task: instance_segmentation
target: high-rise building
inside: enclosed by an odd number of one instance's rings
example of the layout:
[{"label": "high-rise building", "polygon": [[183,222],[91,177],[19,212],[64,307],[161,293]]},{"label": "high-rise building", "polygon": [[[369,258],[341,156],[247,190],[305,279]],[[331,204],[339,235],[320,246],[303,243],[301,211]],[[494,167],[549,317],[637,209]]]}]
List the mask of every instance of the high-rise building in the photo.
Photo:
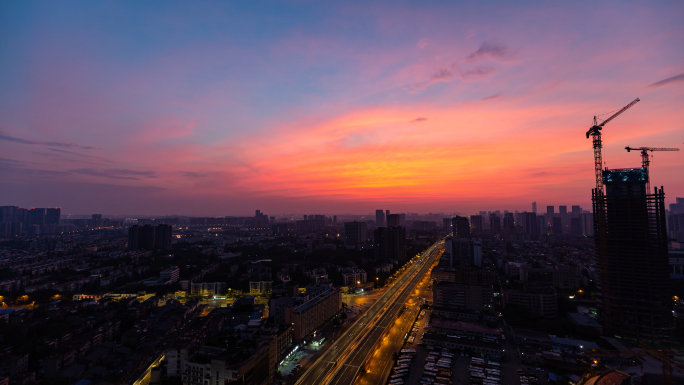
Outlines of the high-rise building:
[{"label": "high-rise building", "polygon": [[554,212],[554,206],[547,206],[546,219],[547,225],[550,226],[551,226],[553,222]]},{"label": "high-rise building", "polygon": [[553,216],[554,214],[554,206],[547,206],[547,214]]},{"label": "high-rise building", "polygon": [[579,205],[574,205],[571,207],[572,211],[572,217],[575,218],[579,217],[579,215],[581,211],[581,209]]},{"label": "high-rise building", "polygon": [[587,237],[589,236],[593,236],[594,234],[594,228],[593,217],[592,213],[580,213],[579,216],[581,222],[582,234],[582,235]]},{"label": "high-rise building", "polygon": [[472,229],[474,234],[481,234],[483,231],[483,217],[480,215],[472,215],[470,219],[471,221]]},{"label": "high-rise building", "polygon": [[406,261],[406,233],[404,227],[379,227],[374,232],[374,246],[376,259],[395,259],[399,261]]},{"label": "high-rise building", "polygon": [[40,226],[45,225],[46,208],[31,208],[29,212],[29,225],[36,225]]},{"label": "high-rise building", "polygon": [[532,204],[532,212],[536,214],[537,212],[537,205],[536,201],[533,201]]},{"label": "high-rise building", "polygon": [[452,218],[443,218],[443,226],[444,230],[447,234],[452,232]]},{"label": "high-rise building", "polygon": [[470,269],[474,264],[474,247],[473,243],[471,239],[461,238],[452,238],[451,243],[452,250],[450,254],[450,266],[455,267],[462,269]]},{"label": "high-rise building", "polygon": [[59,225],[60,223],[61,208],[47,208],[46,211],[45,224],[48,225]]},{"label": "high-rise building", "polygon": [[396,227],[400,226],[400,215],[398,214],[388,214],[386,218],[387,226],[388,227]]},{"label": "high-rise building", "polygon": [[543,236],[547,235],[547,229],[546,220],[544,216],[540,215],[536,217],[537,226],[539,238],[541,240]]},{"label": "high-rise building", "polygon": [[539,231],[538,224],[536,218],[536,214],[533,212],[526,212],[521,214],[523,219],[522,224],[524,231],[529,235],[530,239],[535,240],[539,239]]},{"label": "high-rise building", "polygon": [[375,225],[378,227],[385,227],[385,212],[381,210],[375,210]]},{"label": "high-rise building", "polygon": [[355,246],[361,243],[367,242],[367,222],[355,222],[345,222],[344,227],[344,237],[345,245],[351,246]]},{"label": "high-rise building", "polygon": [[570,234],[574,236],[582,236],[582,229],[581,220],[579,217],[575,218],[574,217],[570,219]]},{"label": "high-rise building", "polygon": [[513,213],[504,213],[503,224],[504,229],[507,229],[515,226],[515,222],[514,218]]},{"label": "high-rise building", "polygon": [[561,224],[564,232],[567,232],[567,228],[569,227],[569,218],[567,210],[567,206],[559,206],[559,215],[561,219]]},{"label": "high-rise building", "polygon": [[665,227],[665,206],[663,189],[655,188],[654,194],[647,190],[648,176],[646,169],[603,170],[605,195],[594,190],[592,198],[595,224],[595,242],[598,258],[600,284],[599,315],[603,320],[605,332],[627,339],[643,341],[647,343],[670,342],[673,331],[672,303],[670,293],[667,237]]},{"label": "high-rise building", "polygon": [[92,214],[91,223],[91,227],[97,228],[102,227],[102,214]]},{"label": "high-rise building", "polygon": [[501,232],[501,222],[500,217],[493,213],[491,214],[490,215],[490,229],[493,234],[497,234],[497,233]]},{"label": "high-rise building", "polygon": [[173,227],[170,225],[165,224],[161,224],[156,227],[155,232],[155,248],[163,250],[168,250],[172,249]]},{"label": "high-rise building", "polygon": [[467,217],[456,216],[452,219],[453,237],[456,239],[460,238],[463,239],[470,239],[472,238],[470,229],[470,225]]},{"label": "high-rise building", "polygon": [[128,250],[138,250],[139,240],[139,234],[140,226],[138,225],[131,225],[128,229]]},{"label": "high-rise building", "polygon": [[147,224],[140,227],[139,230],[138,247],[139,249],[154,250],[156,247],[156,239],[155,232],[156,228],[151,225]]},{"label": "high-rise building", "polygon": [[15,206],[0,206],[0,223],[15,223],[15,214],[19,207]]},{"label": "high-rise building", "polygon": [[553,220],[552,224],[553,234],[556,235],[561,235],[563,234],[562,227],[562,222],[560,217],[553,217],[552,222]]}]

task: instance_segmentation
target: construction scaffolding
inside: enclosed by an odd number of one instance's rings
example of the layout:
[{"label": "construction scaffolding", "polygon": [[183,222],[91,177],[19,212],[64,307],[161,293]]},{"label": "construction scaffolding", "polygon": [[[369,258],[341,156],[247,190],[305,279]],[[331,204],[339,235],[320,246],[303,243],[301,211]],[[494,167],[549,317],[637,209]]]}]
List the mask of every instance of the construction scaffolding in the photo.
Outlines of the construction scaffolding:
[{"label": "construction scaffolding", "polygon": [[620,337],[652,344],[662,344],[670,341],[673,331],[672,307],[669,289],[669,278],[664,196],[663,188],[655,188],[653,193],[647,192],[648,174],[645,168],[629,169],[603,170],[602,180],[606,192],[595,189],[592,193],[596,245],[599,268],[599,284],[600,291],[599,308],[605,331]]}]

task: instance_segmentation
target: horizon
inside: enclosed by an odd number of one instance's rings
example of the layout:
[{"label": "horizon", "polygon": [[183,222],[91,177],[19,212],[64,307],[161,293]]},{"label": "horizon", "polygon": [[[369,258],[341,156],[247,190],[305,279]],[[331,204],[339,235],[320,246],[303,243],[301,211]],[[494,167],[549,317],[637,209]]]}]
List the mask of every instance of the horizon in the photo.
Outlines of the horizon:
[{"label": "horizon", "polygon": [[[405,3],[296,4],[270,3],[261,6],[213,2],[192,5],[184,2],[96,3],[76,1],[62,4],[0,3],[0,46],[4,55],[0,70],[0,152],[0,204],[24,207],[62,207],[65,212],[137,212],[145,216],[168,212],[202,217],[223,211],[245,216],[258,208],[267,213],[373,211],[376,206],[408,212],[530,211],[532,201],[567,202],[589,210],[594,183],[592,142],[584,136],[594,116],[612,112],[639,97],[641,102],[603,128],[603,156],[607,168],[640,167],[639,153],[625,151],[626,146],[684,147],[684,50],[676,50],[684,33],[684,6],[678,3],[525,4],[434,3],[430,5]],[[650,168],[652,186],[664,186],[666,206],[684,193],[684,150],[677,153],[655,153]]]}]

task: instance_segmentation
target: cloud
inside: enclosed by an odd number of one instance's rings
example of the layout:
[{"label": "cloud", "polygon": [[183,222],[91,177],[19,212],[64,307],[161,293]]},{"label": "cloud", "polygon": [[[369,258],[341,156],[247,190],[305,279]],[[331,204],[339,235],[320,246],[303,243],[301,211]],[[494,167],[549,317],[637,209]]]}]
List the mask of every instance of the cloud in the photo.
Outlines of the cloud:
[{"label": "cloud", "polygon": [[496,72],[495,68],[486,66],[477,66],[473,68],[466,70],[460,70],[460,77],[465,80],[468,79],[475,79],[488,77],[492,75]]},{"label": "cloud", "polygon": [[81,168],[68,171],[78,174],[84,175],[104,177],[112,179],[141,180],[137,177],[156,178],[155,172],[151,171],[139,171],[124,169],[104,169],[100,170],[89,168]]},{"label": "cloud", "polygon": [[205,173],[192,172],[182,171],[181,170],[181,174],[188,177],[199,178],[206,177],[209,175]]},{"label": "cloud", "polygon": [[483,101],[488,101],[496,99],[502,96],[502,94],[498,93],[486,97],[480,100]]},{"label": "cloud", "polygon": [[0,140],[3,140],[18,143],[32,145],[48,146],[68,148],[78,148],[88,150],[99,149],[91,146],[84,146],[72,143],[52,142],[39,141],[35,141],[19,138],[14,137],[2,134],[0,134]]},{"label": "cloud", "polygon": [[0,158],[0,173],[8,174],[12,174],[26,176],[38,176],[59,175],[63,175],[68,174],[68,172],[62,171],[44,170],[28,168],[26,166],[31,163],[5,158]]},{"label": "cloud", "polygon": [[671,77],[654,83],[653,83],[648,86],[649,87],[654,87],[652,88],[668,85],[673,83],[684,82],[684,73]]},{"label": "cloud", "polygon": [[482,59],[499,60],[505,60],[511,57],[513,54],[506,46],[489,42],[485,42],[481,44],[478,50],[474,51],[467,57],[467,61],[472,62]]},{"label": "cloud", "polygon": [[418,118],[411,120],[410,123],[417,123],[421,122],[429,120],[428,119],[424,117],[418,117]]},{"label": "cloud", "polygon": [[429,80],[432,82],[451,78],[453,75],[449,70],[445,69],[439,69],[436,74],[432,76]]}]

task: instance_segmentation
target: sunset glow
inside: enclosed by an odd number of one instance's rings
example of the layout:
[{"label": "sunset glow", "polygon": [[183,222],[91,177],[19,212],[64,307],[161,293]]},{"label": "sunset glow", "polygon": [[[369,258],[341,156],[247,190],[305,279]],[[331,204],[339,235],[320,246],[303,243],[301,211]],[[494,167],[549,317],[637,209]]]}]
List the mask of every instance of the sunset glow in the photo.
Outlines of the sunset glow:
[{"label": "sunset glow", "polygon": [[[514,6],[507,2],[487,7],[446,3],[425,10],[418,2],[368,6],[364,2],[317,5],[273,3],[271,7],[251,7],[244,3],[141,2],[127,8],[118,3],[72,2],[70,6],[8,2],[0,5],[0,149],[1,201],[21,206],[63,206],[63,213],[88,213],[106,205],[115,213],[210,215],[245,215],[259,208],[268,213],[317,212],[369,212],[378,207],[415,211],[530,210],[520,203],[536,200],[539,206],[577,203],[588,210],[594,181],[591,141],[584,137],[594,115],[610,112],[639,97],[642,101],[603,129],[604,159],[608,167],[639,167],[640,156],[623,150],[625,146],[684,147],[684,51],[682,47],[684,7],[681,3],[586,3],[582,6],[541,3]],[[665,187],[666,204],[684,194],[684,150],[677,153],[654,153],[651,184]]]}]

